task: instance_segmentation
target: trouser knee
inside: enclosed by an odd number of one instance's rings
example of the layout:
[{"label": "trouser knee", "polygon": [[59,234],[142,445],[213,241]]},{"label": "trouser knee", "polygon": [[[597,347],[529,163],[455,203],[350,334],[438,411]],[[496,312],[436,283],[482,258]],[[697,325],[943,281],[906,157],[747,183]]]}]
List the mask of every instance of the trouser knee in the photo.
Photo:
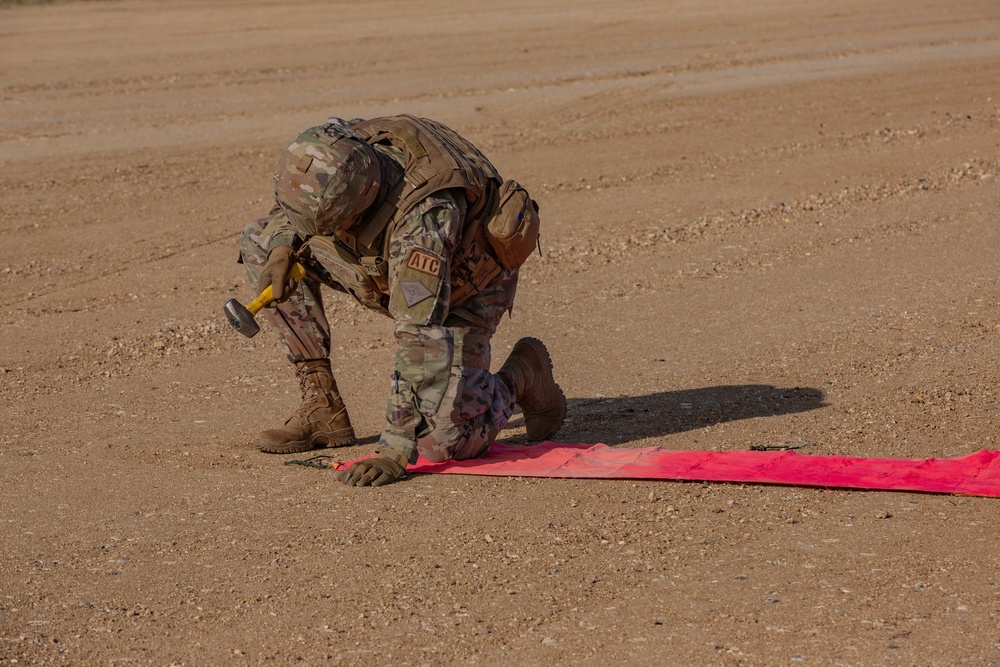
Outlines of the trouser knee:
[{"label": "trouser knee", "polygon": [[443,401],[431,419],[434,428],[428,435],[418,440],[418,452],[429,460],[466,459],[483,455],[510,418],[514,402],[509,390],[500,378],[484,369],[471,368],[455,368]]},{"label": "trouser knee", "polygon": [[441,424],[428,435],[418,440],[417,445],[418,453],[424,458],[433,462],[439,462],[451,459],[461,460],[479,457],[485,454],[494,441],[499,430],[489,420],[479,419],[470,422]]}]

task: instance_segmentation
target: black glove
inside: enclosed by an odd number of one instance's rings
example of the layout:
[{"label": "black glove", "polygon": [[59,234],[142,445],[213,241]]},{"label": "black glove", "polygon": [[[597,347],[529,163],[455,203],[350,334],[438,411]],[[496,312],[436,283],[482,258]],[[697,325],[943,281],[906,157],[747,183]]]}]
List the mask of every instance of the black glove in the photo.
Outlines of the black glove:
[{"label": "black glove", "polygon": [[[278,246],[271,250],[257,282],[257,291],[259,295],[270,284],[275,301],[281,301],[285,293],[287,277],[293,262],[293,250],[291,246]],[[292,281],[287,287],[289,293],[293,292],[296,286],[296,281]]]},{"label": "black glove", "polygon": [[405,456],[394,449],[386,448],[381,451],[374,457],[356,462],[346,469],[338,472],[337,480],[350,486],[381,486],[398,480],[404,477],[406,473],[406,466],[408,462]]}]

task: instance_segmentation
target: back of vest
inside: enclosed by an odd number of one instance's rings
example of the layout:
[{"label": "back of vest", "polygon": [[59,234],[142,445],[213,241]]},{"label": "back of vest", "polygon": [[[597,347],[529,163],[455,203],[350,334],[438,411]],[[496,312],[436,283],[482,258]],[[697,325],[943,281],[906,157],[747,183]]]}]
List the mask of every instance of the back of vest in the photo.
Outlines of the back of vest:
[{"label": "back of vest", "polygon": [[469,218],[476,219],[491,206],[502,180],[494,166],[474,145],[446,126],[438,122],[409,115],[401,115],[359,121],[350,128],[370,144],[387,143],[403,151],[405,158],[404,180],[398,196],[393,198],[399,217],[423,199],[437,191],[450,188],[464,188],[469,209]]}]

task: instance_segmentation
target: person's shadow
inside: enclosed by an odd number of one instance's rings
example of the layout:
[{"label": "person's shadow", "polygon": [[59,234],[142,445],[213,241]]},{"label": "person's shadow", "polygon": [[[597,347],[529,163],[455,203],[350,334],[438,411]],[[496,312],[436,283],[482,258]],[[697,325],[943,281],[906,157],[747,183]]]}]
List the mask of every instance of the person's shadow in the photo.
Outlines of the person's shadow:
[{"label": "person's shadow", "polygon": [[[573,399],[568,400],[567,420],[555,439],[561,442],[601,442],[612,445],[692,430],[730,421],[803,412],[825,407],[823,390],[813,388],[781,388],[768,385],[725,385],[695,389],[660,392],[644,396],[607,398]],[[524,436],[502,436],[501,440],[511,444],[528,444]],[[516,415],[507,426],[516,428],[523,425],[523,417]]]}]

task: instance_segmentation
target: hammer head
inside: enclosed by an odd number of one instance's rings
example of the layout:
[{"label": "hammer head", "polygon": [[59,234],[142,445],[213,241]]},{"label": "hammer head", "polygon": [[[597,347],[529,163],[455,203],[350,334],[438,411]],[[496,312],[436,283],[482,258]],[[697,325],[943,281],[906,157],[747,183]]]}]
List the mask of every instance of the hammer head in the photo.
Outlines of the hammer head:
[{"label": "hammer head", "polygon": [[231,299],[224,304],[223,309],[231,325],[240,333],[249,338],[254,336],[261,330],[253,316],[240,302],[235,299]]}]

